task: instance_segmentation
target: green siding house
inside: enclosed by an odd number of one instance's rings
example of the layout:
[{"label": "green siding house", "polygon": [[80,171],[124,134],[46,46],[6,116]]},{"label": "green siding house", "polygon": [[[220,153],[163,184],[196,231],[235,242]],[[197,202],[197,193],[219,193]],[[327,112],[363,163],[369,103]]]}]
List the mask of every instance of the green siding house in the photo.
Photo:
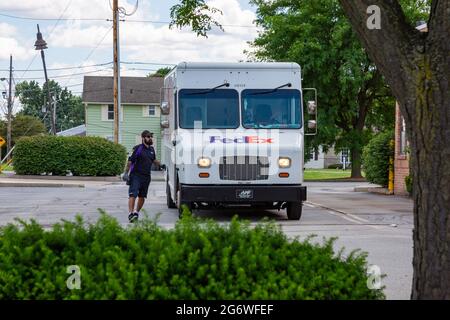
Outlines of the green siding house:
[{"label": "green siding house", "polygon": [[[148,130],[153,133],[155,149],[157,153],[157,158],[160,159],[161,151],[160,103],[160,90],[163,86],[163,77],[121,77],[121,111],[122,115],[121,130],[121,142],[126,148],[129,153],[134,146],[141,143],[141,139],[140,135],[143,130]],[[83,86],[83,101],[85,108],[86,136],[98,136],[113,140],[114,132],[113,83],[113,77],[95,76],[85,76]]]}]

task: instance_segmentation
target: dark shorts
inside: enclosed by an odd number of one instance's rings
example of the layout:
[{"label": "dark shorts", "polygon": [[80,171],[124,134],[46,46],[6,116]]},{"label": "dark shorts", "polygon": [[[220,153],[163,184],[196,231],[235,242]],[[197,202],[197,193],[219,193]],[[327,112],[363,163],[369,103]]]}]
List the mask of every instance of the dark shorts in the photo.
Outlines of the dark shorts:
[{"label": "dark shorts", "polygon": [[145,198],[147,197],[149,185],[151,180],[151,176],[146,176],[135,174],[131,174],[130,177],[129,193],[129,197],[138,197]]}]

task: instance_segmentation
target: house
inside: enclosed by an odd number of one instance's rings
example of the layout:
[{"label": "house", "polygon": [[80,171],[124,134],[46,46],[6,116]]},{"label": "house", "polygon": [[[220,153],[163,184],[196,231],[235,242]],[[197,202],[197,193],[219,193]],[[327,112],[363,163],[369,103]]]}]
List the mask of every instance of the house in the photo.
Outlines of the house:
[{"label": "house", "polygon": [[[398,103],[396,103],[395,118],[395,138],[394,161],[394,194],[399,195],[407,195],[405,179],[410,173],[409,162],[408,147],[408,143],[406,135],[406,130],[404,117],[402,115]],[[420,32],[428,32],[427,23],[423,23],[416,27]]]},{"label": "house", "polygon": [[[121,110],[122,120],[120,125],[121,137],[121,142],[130,153],[134,145],[142,143],[140,134],[144,130],[148,130],[153,133],[154,140],[154,144],[157,155],[161,154],[160,100],[160,91],[163,86],[163,77],[121,77]],[[82,99],[85,107],[86,136],[98,136],[106,138],[112,141],[114,136],[113,77],[105,76],[84,76],[83,93]]]},{"label": "house", "polygon": [[333,147],[329,148],[325,153],[322,146],[320,146],[318,150],[312,151],[310,156],[310,160],[305,163],[304,167],[308,169],[327,169],[331,165],[340,165],[345,161],[347,166],[349,165],[349,161],[348,156],[346,156],[348,152],[341,152],[336,154]]}]

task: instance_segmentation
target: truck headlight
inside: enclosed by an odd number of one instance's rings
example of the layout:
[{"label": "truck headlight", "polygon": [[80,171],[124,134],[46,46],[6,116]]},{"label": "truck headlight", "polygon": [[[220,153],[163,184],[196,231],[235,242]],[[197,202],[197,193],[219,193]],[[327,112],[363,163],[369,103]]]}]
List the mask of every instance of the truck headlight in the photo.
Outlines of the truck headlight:
[{"label": "truck headlight", "polygon": [[287,157],[280,157],[278,160],[278,164],[280,168],[289,168],[291,165],[291,159]]},{"label": "truck headlight", "polygon": [[211,165],[211,159],[204,157],[198,159],[198,166],[201,168],[209,168]]}]

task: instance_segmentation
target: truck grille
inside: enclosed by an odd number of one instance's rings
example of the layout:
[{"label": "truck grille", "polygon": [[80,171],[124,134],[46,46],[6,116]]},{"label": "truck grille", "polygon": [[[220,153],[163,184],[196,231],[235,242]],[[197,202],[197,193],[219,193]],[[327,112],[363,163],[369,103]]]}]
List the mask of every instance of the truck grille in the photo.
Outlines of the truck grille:
[{"label": "truck grille", "polygon": [[223,180],[267,180],[269,171],[269,162],[267,157],[251,156],[227,156],[220,159],[219,167],[220,179]]}]

